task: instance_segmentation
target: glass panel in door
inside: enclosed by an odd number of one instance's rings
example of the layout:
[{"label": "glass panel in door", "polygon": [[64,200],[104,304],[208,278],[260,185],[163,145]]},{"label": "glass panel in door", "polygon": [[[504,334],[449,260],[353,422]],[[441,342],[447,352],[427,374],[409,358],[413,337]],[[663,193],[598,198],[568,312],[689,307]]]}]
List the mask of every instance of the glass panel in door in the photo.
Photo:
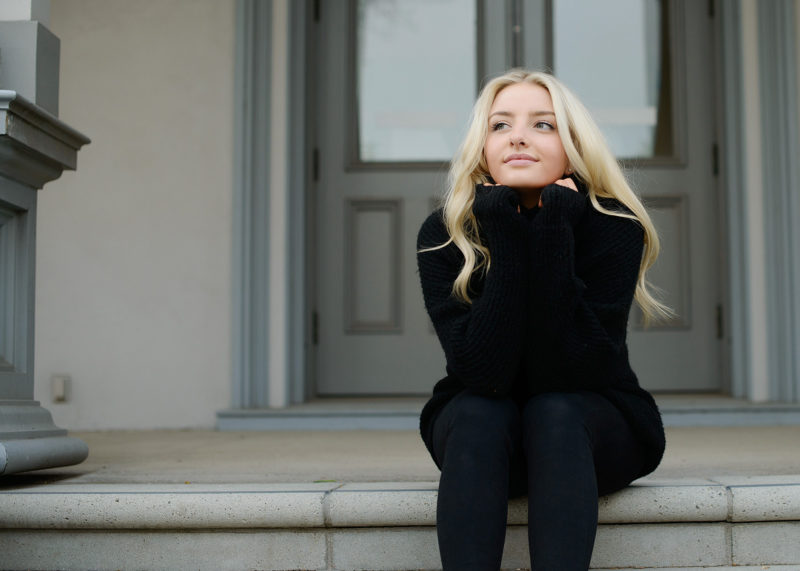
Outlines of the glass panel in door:
[{"label": "glass panel in door", "polygon": [[[668,2],[657,0],[607,0],[603,2],[588,2],[584,0],[553,0],[553,68],[560,78],[579,96],[601,128],[613,152],[620,159],[663,157],[674,157],[670,53],[668,19]],[[611,27],[597,22],[618,22],[624,24]]]},{"label": "glass panel in door", "polygon": [[356,67],[358,139],[358,162],[400,162],[449,161],[458,145],[474,99],[477,82],[477,6],[475,0],[359,0],[357,6]]}]

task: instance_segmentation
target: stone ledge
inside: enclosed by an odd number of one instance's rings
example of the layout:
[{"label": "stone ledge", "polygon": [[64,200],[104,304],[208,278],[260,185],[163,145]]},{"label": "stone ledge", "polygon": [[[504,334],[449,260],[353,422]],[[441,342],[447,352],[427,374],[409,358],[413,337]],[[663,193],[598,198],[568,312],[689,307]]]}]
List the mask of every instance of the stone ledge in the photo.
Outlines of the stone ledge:
[{"label": "stone ledge", "polygon": [[[290,569],[398,571],[412,569],[441,569],[434,524],[437,487],[435,482],[325,483],[301,484],[51,484],[43,486],[0,490],[0,552],[7,568],[68,569],[118,569],[126,564],[131,568],[168,569],[189,568],[215,570],[253,568],[275,571]],[[800,571],[800,548],[795,540],[800,534],[800,476],[666,480],[644,479],[623,491],[601,499],[599,528],[592,559],[592,569],[630,568],[695,571],[702,569]],[[511,501],[503,569],[526,569],[528,564],[525,500]]]},{"label": "stone ledge", "polygon": [[[435,526],[436,482],[383,482],[376,483],[242,484],[188,484],[183,485],[131,484],[51,484],[43,487],[0,490],[0,529],[183,529],[313,528],[392,527]],[[655,524],[701,522],[725,522],[730,523],[800,521],[800,476],[703,480],[641,480],[625,490],[600,499],[600,524]],[[522,498],[510,502],[509,525],[525,525],[527,518],[526,501]]]}]

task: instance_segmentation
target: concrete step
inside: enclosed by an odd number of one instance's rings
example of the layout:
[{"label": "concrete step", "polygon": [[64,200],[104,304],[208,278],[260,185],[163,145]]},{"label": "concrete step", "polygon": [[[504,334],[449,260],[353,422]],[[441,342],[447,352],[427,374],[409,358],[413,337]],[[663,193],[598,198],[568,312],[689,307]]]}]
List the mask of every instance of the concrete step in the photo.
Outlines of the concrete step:
[{"label": "concrete step", "polygon": [[[293,405],[279,409],[232,409],[219,411],[217,415],[217,429],[225,431],[346,430],[417,430],[419,423],[419,414],[427,399],[410,397],[379,397],[375,398],[329,398]],[[714,394],[669,394],[655,397],[661,411],[664,425],[668,427],[712,426],[771,426],[800,424],[800,403],[753,403],[745,400]]]},{"label": "concrete step", "polygon": [[[0,489],[0,569],[130,569],[399,570],[440,568],[435,529],[436,483],[417,482],[274,484],[58,484]],[[661,569],[800,569],[800,475],[792,476],[665,480],[645,479],[616,494],[601,499],[599,529],[592,562],[593,569],[632,568]],[[503,566],[509,569],[528,568],[525,500],[511,501]]]}]

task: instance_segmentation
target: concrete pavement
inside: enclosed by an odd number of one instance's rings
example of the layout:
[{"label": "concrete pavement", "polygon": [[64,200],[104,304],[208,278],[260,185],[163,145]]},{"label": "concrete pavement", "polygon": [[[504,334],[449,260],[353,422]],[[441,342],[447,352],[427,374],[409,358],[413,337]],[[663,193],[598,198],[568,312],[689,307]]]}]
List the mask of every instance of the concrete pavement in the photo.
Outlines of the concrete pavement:
[{"label": "concrete pavement", "polygon": [[[15,475],[0,479],[0,487],[59,481],[74,483],[310,483],[320,481],[353,482],[428,482],[438,480],[438,473],[416,431],[321,431],[221,432],[210,430],[181,431],[113,431],[72,433],[89,444],[90,457],[81,465]],[[723,475],[752,476],[800,474],[800,426],[752,426],[748,427],[675,427],[667,429],[667,453],[661,465],[648,479],[706,478]]]}]

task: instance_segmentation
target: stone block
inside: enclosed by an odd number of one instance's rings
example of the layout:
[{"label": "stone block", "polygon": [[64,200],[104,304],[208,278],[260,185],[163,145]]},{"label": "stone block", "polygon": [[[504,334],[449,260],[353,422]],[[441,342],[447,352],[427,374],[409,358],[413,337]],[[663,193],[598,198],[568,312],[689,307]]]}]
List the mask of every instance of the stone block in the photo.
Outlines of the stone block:
[{"label": "stone block", "polygon": [[0,492],[0,528],[13,529],[151,529],[307,528],[324,526],[322,501],[328,486],[267,485],[257,486],[204,486],[195,490],[191,485],[154,488],[146,485],[93,485],[90,490],[79,486],[55,486],[42,493],[38,490],[25,490]]},{"label": "stone block", "polygon": [[441,565],[435,528],[398,528],[337,530],[330,533],[330,540],[333,569],[344,571],[381,570],[391,570],[402,571],[410,569],[423,569],[428,570],[441,569]]},{"label": "stone block", "polygon": [[2,530],[0,534],[0,549],[3,569],[58,569],[66,571],[147,569],[154,571],[184,569],[215,571],[254,569],[269,571],[283,571],[289,569],[326,570],[326,542],[324,533],[316,531],[296,532],[280,531],[204,532],[185,533],[179,532],[128,531],[122,532],[98,531],[24,531]]},{"label": "stone block", "polygon": [[800,565],[800,521],[790,522],[760,523],[738,524],[732,526],[732,547],[733,563],[737,565]]},{"label": "stone block", "polygon": [[631,567],[638,568],[663,567],[698,567],[730,565],[730,552],[726,532],[727,523],[685,523],[683,524],[650,524],[604,525],[599,526],[592,559],[592,567],[605,568]]},{"label": "stone block", "polygon": [[626,488],[616,493],[600,498],[599,507],[599,523],[641,523],[726,521],[728,514],[728,499],[725,487],[718,485],[686,485],[640,486],[636,485]]},{"label": "stone block", "polygon": [[[377,570],[386,571],[427,570],[438,570],[442,569],[435,528],[395,528],[352,530],[338,530],[331,533],[332,568],[338,571],[354,571]],[[512,570],[529,568],[530,564],[528,551],[527,528],[519,526],[512,526],[507,529],[503,558],[501,564],[502,570]]]},{"label": "stone block", "polygon": [[369,484],[347,484],[329,494],[326,499],[327,524],[334,527],[391,526],[435,526],[436,520],[437,486],[429,483],[371,483]]},{"label": "stone block", "polygon": [[800,485],[794,484],[756,485],[734,486],[729,487],[732,499],[731,521],[738,522],[756,522],[761,521],[800,520]]},{"label": "stone block", "polygon": [[[728,514],[728,497],[724,486],[709,483],[689,485],[677,485],[665,482],[659,485],[636,485],[600,499],[599,523],[655,523],[705,521],[726,521]],[[364,483],[360,484],[347,484],[333,491],[327,498],[328,525],[343,527],[364,526],[404,526],[435,525],[435,515],[437,488],[436,483]],[[509,504],[508,525],[527,525],[527,498],[513,499]]]}]

